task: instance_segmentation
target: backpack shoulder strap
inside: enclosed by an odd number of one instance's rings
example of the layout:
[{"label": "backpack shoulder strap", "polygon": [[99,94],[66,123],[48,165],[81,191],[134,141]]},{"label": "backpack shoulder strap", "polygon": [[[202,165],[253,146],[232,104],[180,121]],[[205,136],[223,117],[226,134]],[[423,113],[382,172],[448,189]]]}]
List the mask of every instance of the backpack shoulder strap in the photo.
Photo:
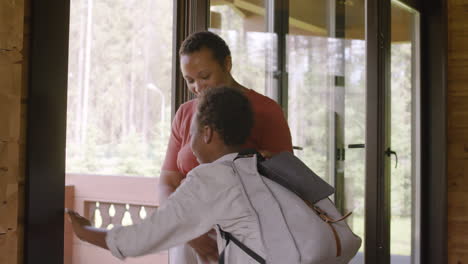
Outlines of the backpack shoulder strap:
[{"label": "backpack shoulder strap", "polygon": [[219,264],[224,264],[225,262],[225,252],[226,248],[230,242],[231,241],[247,254],[261,264],[265,264],[266,263],[265,259],[260,256],[244,244],[234,237],[231,233],[223,231],[219,225],[218,224],[218,228],[221,236],[226,242],[225,248],[224,248],[219,257]]}]

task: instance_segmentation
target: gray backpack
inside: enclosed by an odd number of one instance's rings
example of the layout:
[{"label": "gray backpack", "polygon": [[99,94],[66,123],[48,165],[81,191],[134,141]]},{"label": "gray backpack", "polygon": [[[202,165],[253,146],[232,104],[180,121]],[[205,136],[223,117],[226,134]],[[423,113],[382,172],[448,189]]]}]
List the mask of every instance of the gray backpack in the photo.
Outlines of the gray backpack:
[{"label": "gray backpack", "polygon": [[[248,151],[238,155],[233,161],[229,161],[241,183],[246,197],[252,206],[258,217],[262,239],[265,247],[266,259],[261,257],[238,240],[229,233],[224,231],[218,226],[219,231],[226,243],[226,247],[232,242],[259,263],[284,264],[342,264],[347,263],[354,257],[361,245],[361,239],[354,234],[343,219],[350,215],[342,216],[328,197],[334,193],[334,189],[313,172],[295,156],[288,152],[278,154],[265,161],[259,153]],[[224,249],[219,258],[219,264],[224,264]]]}]

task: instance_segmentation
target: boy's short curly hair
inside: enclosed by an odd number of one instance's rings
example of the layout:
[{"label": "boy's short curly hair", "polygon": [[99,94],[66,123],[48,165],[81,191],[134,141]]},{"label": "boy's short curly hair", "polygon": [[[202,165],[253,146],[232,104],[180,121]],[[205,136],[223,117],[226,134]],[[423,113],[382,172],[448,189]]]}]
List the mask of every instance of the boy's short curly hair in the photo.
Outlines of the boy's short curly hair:
[{"label": "boy's short curly hair", "polygon": [[218,87],[204,90],[199,98],[197,110],[197,120],[199,127],[205,126],[209,126],[217,132],[218,132],[226,145],[231,146],[239,146],[245,144],[251,132],[253,126],[254,120],[252,107],[248,99],[240,90],[228,87]]},{"label": "boy's short curly hair", "polygon": [[179,50],[179,55],[188,55],[201,50],[203,48],[207,48],[211,51],[213,55],[215,60],[222,66],[224,65],[226,57],[231,55],[230,49],[226,43],[221,37],[216,34],[209,31],[200,31],[202,32],[197,32],[190,35],[183,41]]}]

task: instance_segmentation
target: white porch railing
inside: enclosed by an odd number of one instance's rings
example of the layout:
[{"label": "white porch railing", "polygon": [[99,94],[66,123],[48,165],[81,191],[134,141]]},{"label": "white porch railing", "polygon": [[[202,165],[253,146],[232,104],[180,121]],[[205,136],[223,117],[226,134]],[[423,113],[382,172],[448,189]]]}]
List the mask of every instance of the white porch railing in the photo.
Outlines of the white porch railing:
[{"label": "white porch railing", "polygon": [[[94,225],[103,228],[110,228],[117,225],[125,225],[136,223],[149,216],[158,205],[157,193],[156,189],[158,178],[152,178],[117,176],[66,174],[66,199],[65,203],[67,207],[71,207],[79,213],[91,219]],[[71,232],[65,232],[65,256],[64,263],[69,264],[87,264],[91,263],[108,264],[120,263],[139,264],[167,264],[167,252],[163,252],[136,258],[129,258],[125,261],[121,261],[111,255],[110,252],[81,241],[73,236]],[[67,220],[65,223],[65,230],[71,230]]]}]

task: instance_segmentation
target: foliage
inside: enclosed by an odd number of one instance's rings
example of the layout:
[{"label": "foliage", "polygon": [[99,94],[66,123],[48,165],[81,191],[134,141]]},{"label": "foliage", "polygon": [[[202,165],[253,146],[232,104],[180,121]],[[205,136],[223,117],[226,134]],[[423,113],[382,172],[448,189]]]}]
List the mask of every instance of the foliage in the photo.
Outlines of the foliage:
[{"label": "foliage", "polygon": [[170,128],[172,49],[172,1],[162,0],[131,0],[125,1],[103,0],[71,0],[69,61],[67,145],[67,172],[148,176],[153,177],[158,176],[168,140]]}]

